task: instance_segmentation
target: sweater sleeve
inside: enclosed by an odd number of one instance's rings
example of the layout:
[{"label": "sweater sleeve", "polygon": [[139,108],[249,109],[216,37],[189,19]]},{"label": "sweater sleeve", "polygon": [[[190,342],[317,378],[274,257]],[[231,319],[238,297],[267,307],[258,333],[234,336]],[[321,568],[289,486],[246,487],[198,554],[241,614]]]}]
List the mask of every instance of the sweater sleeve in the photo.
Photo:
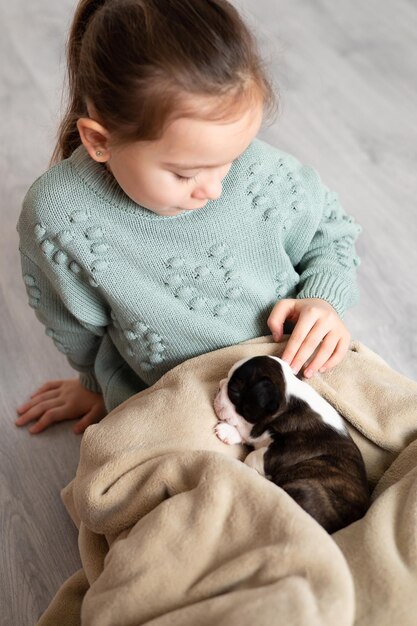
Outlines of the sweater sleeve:
[{"label": "sweater sleeve", "polygon": [[330,303],[342,318],[347,309],[358,302],[359,295],[356,277],[356,270],[360,263],[355,247],[355,242],[362,229],[352,217],[346,214],[339,201],[337,194],[328,190],[320,181],[316,190],[318,202],[314,209],[318,212],[316,221],[309,237],[306,242],[302,255],[295,260],[295,266],[300,278],[297,290],[297,298],[321,298]]},{"label": "sweater sleeve", "polygon": [[[38,266],[35,262],[21,252],[21,262],[23,278],[29,299],[29,305],[33,308],[38,319],[45,327],[45,332],[53,341],[58,350],[65,354],[71,366],[80,373],[80,382],[83,386],[91,391],[100,393],[101,390],[94,373],[94,362],[105,330],[105,326],[89,323],[75,316],[64,303],[58,289]],[[72,298],[77,298],[77,290],[73,289]]]}]

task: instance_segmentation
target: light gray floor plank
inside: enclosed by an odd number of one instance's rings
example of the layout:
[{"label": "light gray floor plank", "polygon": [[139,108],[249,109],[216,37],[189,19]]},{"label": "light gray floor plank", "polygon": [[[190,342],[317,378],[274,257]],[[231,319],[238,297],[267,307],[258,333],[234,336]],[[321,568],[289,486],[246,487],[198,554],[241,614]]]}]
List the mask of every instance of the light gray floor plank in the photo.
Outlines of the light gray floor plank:
[{"label": "light gray floor plank", "polygon": [[[346,2],[331,0],[240,0],[236,2],[256,30],[270,71],[281,92],[281,113],[273,125],[264,127],[260,136],[317,168],[326,184],[337,191],[347,211],[354,215],[364,229],[358,246],[362,261],[360,269],[361,303],[345,317],[353,336],[360,339],[405,375],[417,379],[417,205],[417,67],[416,48],[417,4],[411,0],[353,0]],[[60,501],[58,493],[74,474],[78,459],[79,440],[70,431],[71,425],[59,425],[37,438],[14,426],[15,407],[44,380],[73,374],[35,319],[28,305],[20,276],[15,225],[24,193],[35,178],[47,168],[59,111],[65,33],[74,4],[73,0],[28,2],[0,0],[0,108],[1,118],[0,167],[2,228],[0,232],[1,277],[0,282],[1,313],[0,320],[1,361],[0,414],[2,425],[0,444],[0,486],[2,518],[0,624],[17,626],[33,624],[61,583],[79,567],[76,532]]]}]

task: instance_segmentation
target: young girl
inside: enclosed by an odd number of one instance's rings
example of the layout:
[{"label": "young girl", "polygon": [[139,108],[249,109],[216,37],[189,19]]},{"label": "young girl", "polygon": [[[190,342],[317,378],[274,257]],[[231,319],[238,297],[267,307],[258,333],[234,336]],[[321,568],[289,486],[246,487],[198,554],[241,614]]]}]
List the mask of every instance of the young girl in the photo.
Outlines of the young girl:
[{"label": "young girl", "polygon": [[79,419],[74,432],[81,432],[130,396],[152,384],[174,366],[196,355],[272,333],[275,340],[281,340],[286,319],[294,328],[283,356],[297,373],[315,352],[303,375],[307,377],[332,368],[344,358],[350,336],[340,317],[357,299],[355,240],[360,228],[345,214],[336,197],[323,186],[316,172],[290,156],[255,138],[265,114],[274,111],[274,96],[257,53],[253,39],[234,8],[225,0],[80,0],[68,44],[70,103],[61,127],[53,167],[33,184],[25,199],[19,225],[23,277],[31,305],[54,343],[80,374],[79,379],[47,382],[18,411],[17,426],[34,422],[29,432],[38,433],[58,420]]}]

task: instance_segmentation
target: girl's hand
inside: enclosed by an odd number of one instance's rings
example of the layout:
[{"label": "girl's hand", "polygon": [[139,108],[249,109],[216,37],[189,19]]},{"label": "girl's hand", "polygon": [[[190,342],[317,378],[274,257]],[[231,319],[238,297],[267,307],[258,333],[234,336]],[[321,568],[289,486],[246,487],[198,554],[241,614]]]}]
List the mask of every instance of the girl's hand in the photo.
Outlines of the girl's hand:
[{"label": "girl's hand", "polygon": [[286,319],[296,323],[281,359],[288,362],[296,375],[302,367],[320,345],[311,363],[304,370],[304,377],[309,378],[318,371],[323,372],[330,369],[342,361],[347,352],[350,340],[350,334],[333,307],[322,299],[311,298],[313,299],[285,299],[278,302],[274,307],[267,321],[269,327],[275,341],[280,341],[283,335],[283,326]]},{"label": "girl's hand", "polygon": [[22,426],[32,421],[37,420],[29,429],[30,433],[37,434],[56,422],[81,418],[72,430],[76,433],[83,433],[88,426],[101,420],[106,414],[104,403],[102,395],[88,390],[81,385],[78,379],[73,380],[64,380],[50,381],[41,387],[32,395],[30,400],[18,408],[17,413],[21,415],[15,422],[17,426]]}]

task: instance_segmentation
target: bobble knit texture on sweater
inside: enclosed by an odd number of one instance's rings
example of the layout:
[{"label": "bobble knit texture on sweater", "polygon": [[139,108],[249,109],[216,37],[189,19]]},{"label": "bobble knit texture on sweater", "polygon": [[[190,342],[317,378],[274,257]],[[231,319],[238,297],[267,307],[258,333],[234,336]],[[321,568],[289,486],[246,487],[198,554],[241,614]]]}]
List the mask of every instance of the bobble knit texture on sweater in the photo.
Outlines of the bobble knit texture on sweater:
[{"label": "bobble knit texture on sweater", "polygon": [[361,228],[344,212],[335,193],[328,191],[313,168],[302,166],[296,159],[257,139],[233,164],[224,181],[222,196],[201,209],[169,217],[155,214],[129,199],[103,165],[92,160],[82,146],[35,181],[26,196],[18,225],[23,276],[31,306],[59,350],[65,354],[86,388],[103,393],[108,411],[136,393],[157,381],[164,373],[190,357],[270,333],[266,322],[275,303],[282,298],[321,298],[329,302],[340,315],[357,300],[356,267],[359,262],[353,245]]}]

